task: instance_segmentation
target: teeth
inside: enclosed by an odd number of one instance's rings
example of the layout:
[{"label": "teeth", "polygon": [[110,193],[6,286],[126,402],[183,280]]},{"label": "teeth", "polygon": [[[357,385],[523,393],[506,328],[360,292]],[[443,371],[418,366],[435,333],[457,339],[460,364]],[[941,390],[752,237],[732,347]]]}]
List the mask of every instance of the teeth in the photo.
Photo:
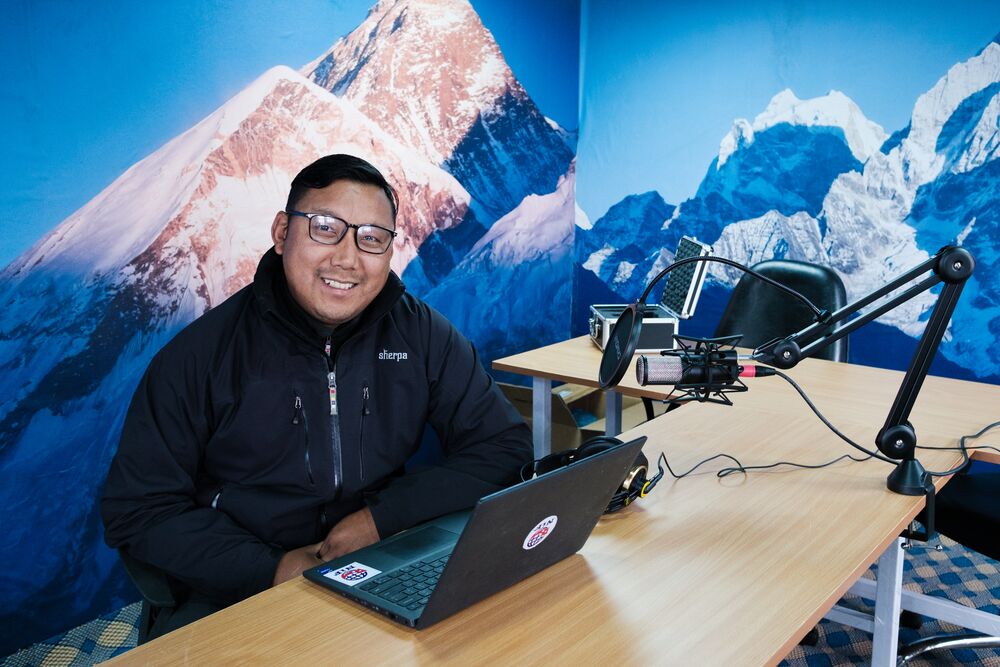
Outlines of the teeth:
[{"label": "teeth", "polygon": [[322,279],[327,285],[337,289],[341,289],[345,290],[353,288],[356,285],[353,283],[345,283],[337,281],[330,279]]}]

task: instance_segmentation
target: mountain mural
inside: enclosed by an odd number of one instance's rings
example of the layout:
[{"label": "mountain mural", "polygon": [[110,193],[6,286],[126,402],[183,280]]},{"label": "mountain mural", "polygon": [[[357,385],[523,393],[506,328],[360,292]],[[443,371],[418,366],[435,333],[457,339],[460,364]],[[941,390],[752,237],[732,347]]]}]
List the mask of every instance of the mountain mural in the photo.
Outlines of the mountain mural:
[{"label": "mountain mural", "polygon": [[[852,298],[868,292],[948,243],[961,242],[975,254],[978,266],[960,301],[937,367],[950,374],[1000,382],[1000,252],[997,248],[1000,184],[1000,44],[994,43],[951,69],[915,103],[909,124],[889,135],[841,91],[801,101],[790,90],[780,91],[755,119],[735,119],[695,193],[675,204],[654,191],[629,195],[592,222],[575,204],[575,135],[544,117],[511,71],[495,41],[466,0],[381,0],[360,25],[302,68],[271,68],[203,120],[134,165],[0,273],[0,467],[8,537],[0,549],[0,656],[136,598],[113,553],[104,546],[95,503],[134,387],[152,355],[181,328],[251,280],[259,256],[270,246],[269,225],[298,169],[323,154],[352,151],[379,166],[400,192],[399,237],[392,265],[410,289],[446,315],[475,343],[485,361],[583,332],[589,303],[630,302],[671,258],[682,234],[713,244],[717,253],[749,264],[776,256],[828,264],[841,274]],[[918,334],[935,298],[928,293],[861,330],[870,346],[888,355]],[[709,333],[738,272],[714,264],[696,320],[682,325],[684,333]]]},{"label": "mountain mural", "polygon": [[301,71],[319,85],[352,102],[358,109],[407,146],[412,147],[455,176],[487,213],[479,218],[494,220],[517,206],[526,195],[552,193],[574,154],[560,128],[542,115],[508,67],[495,41],[466,0],[382,0],[359,27]]},{"label": "mountain mural", "polygon": [[545,195],[530,195],[516,208],[496,222],[446,278],[426,295],[425,299],[477,343],[486,361],[564,339],[569,336],[574,263],[573,258],[575,169],[571,168],[559,182],[555,192]]},{"label": "mountain mural", "polygon": [[[994,41],[973,58],[952,67],[933,88],[916,100],[909,125],[891,135],[866,118],[855,103],[838,91],[810,100],[799,100],[790,90],[781,91],[753,122],[738,118],[722,140],[718,157],[713,160],[695,195],[677,206],[662,225],[651,224],[645,211],[635,210],[635,201],[663,201],[656,193],[628,196],[579,236],[602,240],[577,242],[577,262],[626,302],[638,297],[647,280],[622,280],[623,276],[651,276],[651,266],[669,261],[681,235],[689,235],[714,245],[716,254],[749,264],[771,258],[797,259],[832,266],[844,280],[850,298],[860,297],[929,257],[945,244],[961,243],[974,253],[978,265],[962,296],[940,353],[939,372],[1000,383],[1000,353],[996,341],[1000,328],[998,222],[1000,119],[1000,44]],[[885,342],[894,330],[905,338],[919,336],[936,297],[929,292],[895,309],[853,336],[860,339],[870,334]],[[647,232],[619,238],[594,233],[626,210],[633,225],[643,227]],[[709,279],[721,288],[731,287],[740,277],[738,270],[712,264]],[[882,365],[905,367],[910,358],[883,358]],[[908,346],[879,346],[888,353]],[[725,292],[711,288],[713,294],[725,299]],[[712,333],[700,323],[699,335]],[[656,204],[660,212],[670,205]]]},{"label": "mountain mural", "polygon": [[[0,550],[1,656],[136,598],[113,553],[104,546],[96,502],[134,388],[152,355],[182,327],[251,281],[258,259],[271,245],[269,230],[275,211],[283,207],[291,179],[302,167],[325,154],[350,151],[376,164],[400,193],[399,236],[391,265],[420,295],[489,261],[518,273],[521,260],[537,259],[537,253],[517,254],[527,220],[547,223],[565,214],[568,228],[559,232],[567,275],[571,274],[572,204],[571,148],[566,132],[542,116],[505,63],[498,47],[468,2],[411,0],[376,4],[362,25],[301,72],[281,66],[268,70],[213,113],[137,163],[0,273],[0,469],[3,475],[0,500],[8,511],[7,538]],[[504,315],[517,322],[532,304],[512,302]],[[450,312],[447,288],[433,300]],[[482,347],[476,336],[498,337],[479,329],[466,332]],[[520,279],[536,281],[540,275],[530,269]],[[568,331],[568,296],[562,331]]]},{"label": "mountain mural", "polygon": [[[657,192],[649,192],[627,197],[613,206],[588,229],[577,229],[575,240],[575,250],[583,269],[595,274],[617,294],[635,294],[636,299],[648,281],[665,266],[662,227],[675,211],[675,207],[667,204]],[[611,303],[623,301],[619,297]]]}]

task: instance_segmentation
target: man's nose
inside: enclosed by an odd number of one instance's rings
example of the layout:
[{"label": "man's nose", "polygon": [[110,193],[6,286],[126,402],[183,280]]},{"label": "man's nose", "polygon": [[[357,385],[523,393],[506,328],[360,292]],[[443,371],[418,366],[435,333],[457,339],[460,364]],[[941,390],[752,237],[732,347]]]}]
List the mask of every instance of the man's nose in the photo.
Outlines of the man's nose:
[{"label": "man's nose", "polygon": [[331,252],[329,254],[331,261],[334,265],[348,267],[354,267],[358,265],[361,251],[357,246],[355,236],[357,230],[349,227],[344,236],[336,245],[328,246]]}]

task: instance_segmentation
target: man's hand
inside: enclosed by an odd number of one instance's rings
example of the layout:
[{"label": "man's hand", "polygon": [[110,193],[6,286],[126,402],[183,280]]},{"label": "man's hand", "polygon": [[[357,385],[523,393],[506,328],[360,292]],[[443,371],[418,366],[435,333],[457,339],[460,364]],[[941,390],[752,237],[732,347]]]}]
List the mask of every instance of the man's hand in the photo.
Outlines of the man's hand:
[{"label": "man's hand", "polygon": [[320,544],[311,544],[285,553],[280,559],[274,575],[272,586],[276,586],[301,575],[304,570],[324,562],[317,556]]},{"label": "man's hand", "polygon": [[319,546],[319,554],[322,560],[327,561],[377,542],[380,538],[368,506],[364,508],[346,516],[332,528],[325,539]]}]

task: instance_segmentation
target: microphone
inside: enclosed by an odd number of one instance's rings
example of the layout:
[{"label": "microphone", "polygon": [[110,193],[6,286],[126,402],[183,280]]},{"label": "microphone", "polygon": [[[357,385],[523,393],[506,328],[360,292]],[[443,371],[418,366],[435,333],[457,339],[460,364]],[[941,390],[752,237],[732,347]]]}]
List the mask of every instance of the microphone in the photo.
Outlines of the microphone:
[{"label": "microphone", "polygon": [[744,366],[737,363],[741,358],[749,359],[749,355],[739,355],[733,350],[708,354],[690,354],[686,356],[670,356],[648,357],[640,355],[636,364],[636,376],[639,386],[664,385],[699,386],[706,389],[711,389],[734,384],[741,377],[763,377],[775,375],[774,369],[765,366],[753,365]]}]

